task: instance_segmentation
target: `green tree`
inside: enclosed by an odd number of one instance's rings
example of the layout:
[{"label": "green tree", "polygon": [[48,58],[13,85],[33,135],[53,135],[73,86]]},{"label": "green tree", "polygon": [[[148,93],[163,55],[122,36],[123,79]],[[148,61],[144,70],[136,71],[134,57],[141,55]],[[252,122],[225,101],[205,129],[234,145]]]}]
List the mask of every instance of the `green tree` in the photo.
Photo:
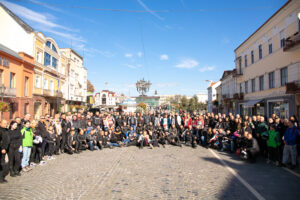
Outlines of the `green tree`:
[{"label": "green tree", "polygon": [[180,109],[184,110],[185,111],[189,110],[188,109],[189,104],[188,100],[186,96],[183,96],[180,101]]}]

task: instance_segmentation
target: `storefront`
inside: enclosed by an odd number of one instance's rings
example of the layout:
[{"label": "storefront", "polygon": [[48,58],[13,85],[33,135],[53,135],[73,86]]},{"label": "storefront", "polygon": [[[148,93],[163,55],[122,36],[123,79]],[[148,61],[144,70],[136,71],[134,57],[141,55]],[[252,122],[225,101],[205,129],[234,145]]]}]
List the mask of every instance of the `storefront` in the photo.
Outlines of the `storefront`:
[{"label": "storefront", "polygon": [[252,100],[246,101],[245,102],[243,105],[243,114],[246,115],[251,116],[256,115],[260,115],[264,116],[265,115],[264,100],[260,99],[256,100]]},{"label": "storefront", "polygon": [[288,101],[284,100],[269,100],[268,103],[268,115],[269,117],[273,115],[271,114],[275,114],[281,118],[288,118],[289,116],[289,105]]}]

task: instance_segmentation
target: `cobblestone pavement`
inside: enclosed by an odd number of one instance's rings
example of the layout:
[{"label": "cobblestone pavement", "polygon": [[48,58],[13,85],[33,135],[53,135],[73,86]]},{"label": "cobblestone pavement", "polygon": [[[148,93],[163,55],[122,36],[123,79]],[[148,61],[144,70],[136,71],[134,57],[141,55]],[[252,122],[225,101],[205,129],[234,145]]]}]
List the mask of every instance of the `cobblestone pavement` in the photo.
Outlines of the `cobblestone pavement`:
[{"label": "cobblestone pavement", "polygon": [[[200,147],[196,149],[167,146],[166,148],[156,148],[152,150],[145,148],[141,150],[134,147],[109,149],[91,152],[87,151],[77,155],[58,155],[55,160],[48,161],[45,166],[37,166],[31,171],[24,174],[20,177],[15,178],[7,177],[8,183],[0,185],[0,199],[123,199],[236,199],[256,199],[254,195],[231,174],[209,150]],[[293,175],[283,169],[268,165],[261,162],[256,164],[247,164],[227,154],[216,152],[220,157],[266,199],[300,199],[300,178]]]}]

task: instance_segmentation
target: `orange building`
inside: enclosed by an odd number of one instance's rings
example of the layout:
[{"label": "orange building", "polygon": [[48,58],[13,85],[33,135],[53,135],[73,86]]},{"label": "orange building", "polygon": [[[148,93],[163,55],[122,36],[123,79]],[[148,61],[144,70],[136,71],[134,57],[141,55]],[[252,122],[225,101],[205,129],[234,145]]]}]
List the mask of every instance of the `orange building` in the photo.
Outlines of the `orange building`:
[{"label": "orange building", "polygon": [[16,117],[24,117],[25,114],[31,114],[33,117],[34,108],[34,104],[32,96],[33,90],[33,80],[34,62],[34,58],[22,52],[18,53],[15,52],[1,44],[0,45],[0,99],[2,103],[2,97],[4,104],[0,107],[5,107],[8,109],[3,109],[3,119],[10,120]]}]

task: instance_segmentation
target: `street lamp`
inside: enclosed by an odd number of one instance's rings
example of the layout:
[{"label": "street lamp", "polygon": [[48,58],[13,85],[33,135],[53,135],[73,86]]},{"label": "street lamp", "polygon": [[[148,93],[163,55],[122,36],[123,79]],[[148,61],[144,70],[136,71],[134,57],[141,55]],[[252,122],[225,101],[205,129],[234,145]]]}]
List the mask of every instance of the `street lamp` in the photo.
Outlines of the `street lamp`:
[{"label": "street lamp", "polygon": [[[0,92],[2,104],[3,103],[5,102],[3,100],[6,88],[4,85],[1,85],[0,88]],[[3,119],[3,115],[2,108],[1,109],[1,121]]]}]

